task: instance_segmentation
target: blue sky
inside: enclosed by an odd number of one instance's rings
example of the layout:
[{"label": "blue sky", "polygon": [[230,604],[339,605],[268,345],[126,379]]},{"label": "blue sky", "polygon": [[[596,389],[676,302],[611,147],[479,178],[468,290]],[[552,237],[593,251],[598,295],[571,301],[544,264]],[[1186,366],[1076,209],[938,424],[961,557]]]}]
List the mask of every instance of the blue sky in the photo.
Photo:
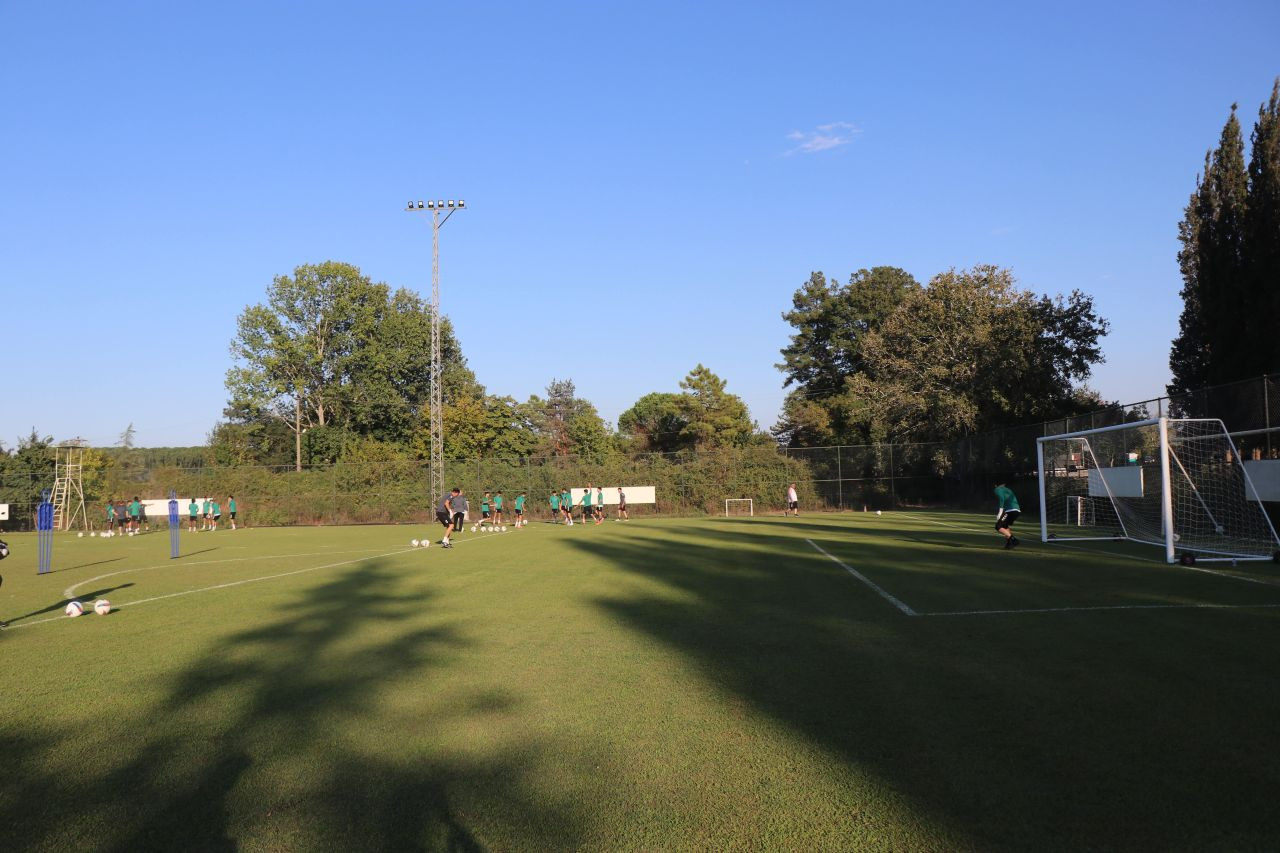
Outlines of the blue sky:
[{"label": "blue sky", "polygon": [[441,232],[442,299],[476,375],[491,391],[523,399],[566,377],[611,421],[647,391],[670,390],[699,362],[725,377],[763,427],[774,423],[783,394],[776,365],[790,329],[779,317],[813,269],[843,280],[860,266],[899,265],[923,281],[945,268],[1000,263],[1036,292],[1089,291],[1113,327],[1092,384],[1107,398],[1128,401],[1161,393],[1179,310],[1176,227],[1205,153],[1237,100],[1247,129],[1280,69],[1280,3],[1266,2],[1070,4],[672,3],[0,3],[0,310],[4,323],[0,437],[8,446],[31,430],[111,445],[130,422],[141,445],[198,445],[221,413],[235,317],[295,265],[332,259],[354,263],[375,279],[429,293],[430,236],[423,219],[402,212],[406,198],[465,198],[470,206]]}]

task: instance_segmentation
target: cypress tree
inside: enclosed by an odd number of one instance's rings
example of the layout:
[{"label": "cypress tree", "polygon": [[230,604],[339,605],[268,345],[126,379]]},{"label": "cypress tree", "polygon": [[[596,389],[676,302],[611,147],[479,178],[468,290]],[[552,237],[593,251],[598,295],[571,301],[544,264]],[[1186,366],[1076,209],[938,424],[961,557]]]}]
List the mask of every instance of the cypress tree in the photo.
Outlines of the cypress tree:
[{"label": "cypress tree", "polygon": [[[1206,386],[1208,382],[1208,344],[1200,300],[1199,265],[1201,224],[1198,211],[1208,203],[1201,197],[1209,191],[1202,175],[1197,175],[1195,191],[1191,195],[1179,226],[1179,239],[1182,245],[1177,257],[1183,281],[1181,293],[1183,308],[1179,320],[1179,333],[1172,343],[1169,361],[1172,379],[1167,388],[1168,393],[1175,397]],[[1209,172],[1210,160],[1206,154],[1205,174]]]},{"label": "cypress tree", "polygon": [[1260,106],[1258,119],[1251,138],[1251,157],[1248,169],[1248,200],[1244,224],[1244,252],[1249,290],[1250,322],[1240,324],[1240,330],[1251,330],[1249,345],[1253,358],[1249,361],[1250,374],[1280,371],[1280,336],[1275,334],[1274,321],[1280,317],[1280,78],[1276,78],[1268,104]]}]

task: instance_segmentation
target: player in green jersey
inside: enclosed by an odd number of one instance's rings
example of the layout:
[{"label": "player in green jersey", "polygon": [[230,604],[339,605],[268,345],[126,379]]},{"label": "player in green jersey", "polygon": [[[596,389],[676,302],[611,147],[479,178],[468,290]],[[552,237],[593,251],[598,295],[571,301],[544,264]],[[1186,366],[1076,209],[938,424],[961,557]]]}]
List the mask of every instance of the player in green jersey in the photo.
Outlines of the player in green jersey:
[{"label": "player in green jersey", "polygon": [[501,491],[496,491],[493,498],[494,524],[501,527],[503,523],[503,497]]},{"label": "player in green jersey", "polygon": [[107,532],[114,532],[116,519],[114,500],[108,502],[106,512],[106,516]]},{"label": "player in green jersey", "polygon": [[202,516],[203,524],[201,530],[204,531],[209,529],[210,520],[211,502],[207,497],[202,503]]},{"label": "player in green jersey", "polygon": [[604,496],[602,487],[597,487],[594,505],[594,516],[596,524],[600,524],[604,519]]},{"label": "player in green jersey", "polygon": [[139,532],[139,522],[140,502],[138,496],[134,496],[133,500],[129,506],[129,531],[131,534]]},{"label": "player in green jersey", "polygon": [[592,515],[592,496],[591,487],[589,483],[580,502],[581,508],[581,521],[585,525]]},{"label": "player in green jersey", "polygon": [[1020,515],[1020,509],[1016,496],[1007,486],[1003,478],[997,481],[994,492],[998,500],[997,518],[995,526],[996,531],[1005,539],[1004,549],[1011,549],[1016,547],[1020,544],[1018,539],[1013,535],[1010,528]]},{"label": "player in green jersey", "polygon": [[197,530],[196,523],[199,512],[199,506],[194,497],[192,497],[188,508],[189,516],[189,521],[188,532],[194,532]]},{"label": "player in green jersey", "polygon": [[234,496],[228,495],[228,508],[230,527],[233,531],[237,529],[236,523],[237,511],[237,506]]},{"label": "player in green jersey", "polygon": [[550,501],[551,519],[552,523],[558,523],[560,515],[560,497],[559,493],[553,491],[550,496]]},{"label": "player in green jersey", "polygon": [[560,503],[562,518],[567,525],[572,526],[573,522],[572,513],[572,499],[570,489],[562,489]]},{"label": "player in green jersey", "polygon": [[525,522],[523,517],[524,511],[524,505],[526,501],[525,493],[522,491],[516,498],[514,502],[514,506],[515,526],[518,528],[524,526]]}]

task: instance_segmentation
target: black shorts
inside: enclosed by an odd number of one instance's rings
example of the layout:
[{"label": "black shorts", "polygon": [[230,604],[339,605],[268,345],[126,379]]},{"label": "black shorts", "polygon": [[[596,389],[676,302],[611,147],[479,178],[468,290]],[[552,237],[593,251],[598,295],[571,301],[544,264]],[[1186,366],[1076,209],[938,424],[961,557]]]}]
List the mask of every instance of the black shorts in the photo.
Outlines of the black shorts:
[{"label": "black shorts", "polygon": [[436,514],[436,518],[439,523],[446,528],[450,526],[452,522],[451,516],[447,511],[441,510],[437,510]]},{"label": "black shorts", "polygon": [[213,514],[212,518],[214,522],[215,523],[219,522],[221,518],[221,514]]},{"label": "black shorts", "polygon": [[482,510],[482,518],[486,519],[490,517],[490,510],[486,509]]},{"label": "black shorts", "polygon": [[621,512],[625,512],[627,508],[627,506],[625,502],[623,502],[618,505],[618,510]]},{"label": "black shorts", "polygon": [[514,514],[517,518],[522,517],[523,513],[523,509],[515,509]]},{"label": "black shorts", "polygon": [[996,522],[995,527],[996,531],[1009,528],[1017,519],[1020,515],[1020,510],[1006,510]]},{"label": "black shorts", "polygon": [[465,524],[465,518],[463,512],[455,512],[452,517],[452,522],[453,526],[456,530],[461,531]]},{"label": "black shorts", "polygon": [[788,507],[788,508],[794,510],[798,509],[798,501],[790,501]]},{"label": "black shorts", "polygon": [[238,514],[234,511],[231,511],[229,514],[230,519],[234,521],[236,518],[236,514]]},{"label": "black shorts", "polygon": [[197,515],[195,514],[190,514],[189,517],[190,522],[193,523],[197,520]]}]

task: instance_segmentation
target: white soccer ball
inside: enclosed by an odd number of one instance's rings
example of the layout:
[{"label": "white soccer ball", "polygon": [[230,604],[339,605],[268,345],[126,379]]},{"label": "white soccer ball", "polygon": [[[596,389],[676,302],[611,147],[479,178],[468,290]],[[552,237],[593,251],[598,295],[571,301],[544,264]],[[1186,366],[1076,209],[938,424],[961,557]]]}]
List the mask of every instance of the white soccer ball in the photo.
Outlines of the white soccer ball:
[{"label": "white soccer ball", "polygon": [[71,617],[77,617],[83,613],[84,611],[83,605],[77,601],[71,601],[66,606],[64,611],[66,616]]},{"label": "white soccer ball", "polygon": [[415,539],[414,539],[412,540],[411,541],[411,547],[416,548],[419,546],[419,540]]},{"label": "white soccer ball", "polygon": [[83,531],[81,531],[77,533],[77,538],[83,538],[84,535]]},{"label": "white soccer ball", "polygon": [[431,543],[430,540],[421,540],[419,544],[421,547],[425,548],[429,547]]},{"label": "white soccer ball", "polygon": [[882,511],[881,510],[877,510],[876,513],[877,516],[881,516],[882,515]]},{"label": "white soccer ball", "polygon": [[111,603],[105,599],[100,599],[94,603],[94,610],[97,615],[104,616],[109,614],[112,608]]},{"label": "white soccer ball", "polygon": [[1225,531],[1224,526],[1219,524],[1215,526],[1215,531],[1218,535],[1222,535]]},{"label": "white soccer ball", "polygon": [[1176,542],[1180,541],[1180,535],[1174,532],[1173,537],[1173,541]]},{"label": "white soccer ball", "polygon": [[471,528],[471,532],[477,532],[477,528],[476,526],[472,526]]},{"label": "white soccer ball", "polygon": [[501,532],[505,532],[507,531],[507,527],[505,525],[501,527]]},{"label": "white soccer ball", "polygon": [[90,538],[95,537],[97,536],[97,532],[95,531],[91,531],[90,534]]}]

